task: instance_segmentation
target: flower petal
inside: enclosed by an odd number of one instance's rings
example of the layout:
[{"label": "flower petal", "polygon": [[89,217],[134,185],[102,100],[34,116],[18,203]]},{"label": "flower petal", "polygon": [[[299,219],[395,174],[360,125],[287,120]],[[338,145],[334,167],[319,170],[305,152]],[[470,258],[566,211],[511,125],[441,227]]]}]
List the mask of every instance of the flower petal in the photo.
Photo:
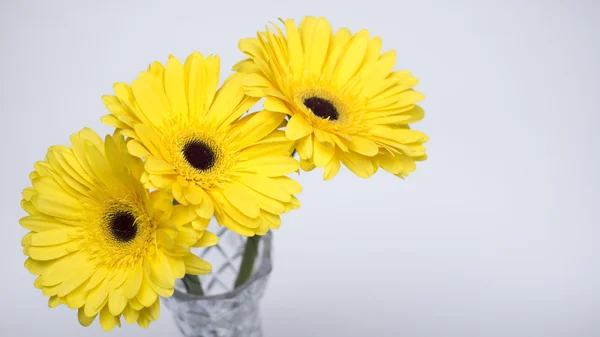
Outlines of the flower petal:
[{"label": "flower petal", "polygon": [[232,183],[227,185],[223,192],[224,195],[232,205],[249,217],[255,218],[260,214],[260,210],[256,203],[252,197],[244,186],[238,183]]},{"label": "flower petal", "polygon": [[313,132],[313,127],[302,114],[294,114],[291,118],[286,127],[285,132],[287,137],[291,140],[297,140],[310,134]]},{"label": "flower petal", "polygon": [[204,260],[194,254],[190,254],[184,257],[184,262],[186,266],[186,273],[191,275],[206,274],[211,272],[212,268],[210,264]]}]

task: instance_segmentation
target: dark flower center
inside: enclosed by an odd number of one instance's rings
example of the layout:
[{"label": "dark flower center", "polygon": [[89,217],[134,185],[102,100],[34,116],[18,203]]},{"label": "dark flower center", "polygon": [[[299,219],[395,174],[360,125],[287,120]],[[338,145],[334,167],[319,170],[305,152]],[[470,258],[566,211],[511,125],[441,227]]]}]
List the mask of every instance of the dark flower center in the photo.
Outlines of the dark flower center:
[{"label": "dark flower center", "polygon": [[126,211],[117,211],[116,213],[112,214],[109,221],[110,229],[113,236],[116,240],[123,242],[128,242],[134,239],[137,233],[137,226],[134,215]]},{"label": "dark flower center", "polygon": [[188,163],[193,167],[197,169],[202,171],[207,170],[213,167],[215,163],[215,154],[209,146],[203,142],[197,140],[193,140],[185,145],[183,149],[183,154]]},{"label": "dark flower center", "polygon": [[310,97],[303,101],[304,105],[308,108],[317,116],[323,119],[337,120],[339,118],[339,114],[337,110],[333,104],[327,100],[323,99],[319,97]]}]

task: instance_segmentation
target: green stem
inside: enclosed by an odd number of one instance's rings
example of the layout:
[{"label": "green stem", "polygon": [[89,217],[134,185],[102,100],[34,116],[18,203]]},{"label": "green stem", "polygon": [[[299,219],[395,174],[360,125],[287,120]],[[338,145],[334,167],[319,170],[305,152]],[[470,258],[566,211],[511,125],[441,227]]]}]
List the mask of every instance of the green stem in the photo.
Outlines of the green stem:
[{"label": "green stem", "polygon": [[186,274],[183,279],[184,284],[188,293],[191,294],[195,295],[204,296],[204,294],[199,277],[195,275]]},{"label": "green stem", "polygon": [[261,236],[256,235],[252,237],[248,237],[242,259],[238,276],[235,282],[235,289],[247,282],[251,275],[256,257],[258,253],[258,246]]}]

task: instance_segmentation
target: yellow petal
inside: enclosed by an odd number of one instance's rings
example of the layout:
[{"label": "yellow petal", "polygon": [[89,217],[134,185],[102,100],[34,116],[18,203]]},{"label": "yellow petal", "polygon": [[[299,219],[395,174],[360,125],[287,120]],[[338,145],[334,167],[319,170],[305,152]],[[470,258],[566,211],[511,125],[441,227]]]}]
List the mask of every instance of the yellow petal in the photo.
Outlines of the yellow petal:
[{"label": "yellow petal", "polygon": [[184,70],[187,76],[187,93],[189,117],[195,119],[205,115],[205,103],[206,99],[205,95],[206,81],[206,70],[204,57],[200,52],[195,52],[188,56],[184,64]]},{"label": "yellow petal", "polygon": [[101,326],[104,331],[111,331],[114,327],[118,325],[120,326],[119,317],[111,314],[107,306],[105,306],[100,313],[100,322]]},{"label": "yellow petal", "polygon": [[273,97],[267,97],[264,103],[264,106],[265,110],[282,113],[287,115],[291,115],[291,111],[285,103],[285,102],[280,99]]},{"label": "yellow petal", "polygon": [[35,215],[33,216],[28,216],[24,217],[19,220],[20,224],[25,228],[34,232],[39,232],[52,230],[56,229],[67,228],[65,224],[57,221],[54,218],[42,215]]},{"label": "yellow petal", "polygon": [[175,57],[171,56],[167,61],[164,80],[165,80],[165,91],[172,110],[175,115],[187,116],[188,111],[184,80],[184,68],[182,63]]},{"label": "yellow petal", "polygon": [[380,156],[378,157],[381,167],[385,170],[393,174],[397,175],[401,175],[405,176],[412,172],[416,169],[416,164],[414,159],[400,154],[395,154],[395,156],[387,155]]},{"label": "yellow petal", "polygon": [[27,258],[24,264],[25,267],[34,275],[39,275],[50,266],[55,262],[53,261],[38,261],[31,258]]},{"label": "yellow petal", "polygon": [[[168,230],[160,229],[159,228],[156,232],[156,241],[159,248],[164,251],[172,251],[175,247],[175,242],[173,239]],[[174,233],[175,236],[178,233]]]},{"label": "yellow petal", "polygon": [[325,166],[324,171],[324,180],[327,181],[332,179],[336,176],[339,171],[341,164],[340,166],[340,161],[334,156],[329,163]]},{"label": "yellow petal", "polygon": [[295,171],[299,168],[299,164],[294,158],[285,156],[266,156],[238,163],[234,167],[234,169],[240,171],[257,173],[268,177],[286,175]]},{"label": "yellow petal", "polygon": [[[277,92],[274,88],[272,83],[266,78],[260,74],[248,74],[243,78],[242,82],[244,89],[245,94],[254,97],[264,97],[267,91],[271,90]],[[259,64],[263,61],[257,59],[253,60]]]},{"label": "yellow petal", "polygon": [[[260,98],[247,96],[243,92],[241,84],[242,83],[241,79],[235,79],[231,77],[222,85],[231,87],[237,81],[235,85],[239,91],[234,94],[235,96],[227,100],[225,92],[223,91],[219,91],[215,101],[215,105],[218,98],[220,103],[222,100],[226,100],[230,106],[226,107],[212,106],[210,115],[215,121],[216,129],[223,129],[227,128],[249,110]],[[230,110],[222,110],[224,109],[232,109]],[[240,74],[236,76],[242,75]]]},{"label": "yellow petal", "polygon": [[233,71],[249,74],[250,73],[259,73],[260,69],[256,63],[251,59],[246,59],[236,63],[232,68],[232,72]]},{"label": "yellow petal", "polygon": [[274,199],[256,191],[250,188],[248,190],[257,203],[260,208],[265,210],[274,214],[280,214],[284,212],[284,205],[281,201]]},{"label": "yellow petal", "polygon": [[[84,148],[85,141],[81,139],[80,134],[76,133],[71,136],[70,140],[74,156],[71,156],[65,153],[62,153],[62,157],[71,169],[71,171],[75,172],[84,180],[90,185],[88,186],[94,186],[95,180],[91,177],[95,174],[88,162]],[[67,169],[67,164],[63,168]]]},{"label": "yellow petal", "polygon": [[249,217],[239,210],[229,202],[221,191],[216,191],[211,195],[215,196],[219,195],[216,200],[222,213],[226,214],[228,216],[236,223],[245,227],[251,228],[255,228],[259,226],[260,221],[258,217],[254,218]]},{"label": "yellow petal", "polygon": [[170,219],[172,221],[177,225],[180,226],[188,223],[197,218],[197,216],[193,208],[188,206],[182,205],[177,205],[173,207]]},{"label": "yellow petal", "polygon": [[330,37],[332,33],[331,27],[325,18],[318,18],[316,24],[315,31],[312,37],[311,46],[310,48],[311,52],[309,57],[310,73],[315,76],[321,76],[322,70],[328,50]]},{"label": "yellow petal", "polygon": [[110,279],[108,283],[108,286],[112,289],[120,288],[123,284],[128,275],[126,271],[120,270],[114,270]]},{"label": "yellow petal", "polygon": [[213,203],[211,199],[207,194],[203,199],[201,203],[197,205],[194,209],[197,215],[202,218],[204,219],[208,219],[212,217],[214,213],[214,207]]},{"label": "yellow petal", "polygon": [[291,194],[289,193],[281,186],[275,181],[269,178],[258,175],[245,175],[238,178],[239,182],[258,192],[274,199],[279,200],[283,202],[289,202],[291,199]]},{"label": "yellow petal", "polygon": [[146,310],[147,315],[152,319],[150,320],[158,320],[160,315],[160,301],[156,301],[155,303]]},{"label": "yellow petal", "polygon": [[[58,291],[58,296],[65,296],[81,286],[85,285],[85,283],[92,275],[96,269],[94,265],[90,263],[79,264],[74,273],[62,283]],[[84,288],[79,291],[84,292]]]},{"label": "yellow petal", "polygon": [[313,155],[313,139],[312,135],[309,135],[305,137],[298,140],[296,144],[297,146],[296,148],[300,157],[300,158],[307,159],[311,158]]},{"label": "yellow petal", "polygon": [[351,33],[347,28],[342,28],[336,32],[328,52],[328,54],[323,71],[323,73],[328,75],[333,73],[337,67],[338,63],[340,59],[340,55],[352,37]]},{"label": "yellow petal", "polygon": [[347,152],[348,152],[348,148],[347,147],[341,139],[344,137],[338,137],[337,135],[333,134],[329,134],[330,138],[334,141],[335,145],[337,145],[342,151]]},{"label": "yellow petal", "polygon": [[147,307],[153,304],[157,300],[158,296],[155,290],[152,288],[146,275],[144,274],[142,282],[138,293],[137,294],[136,298],[143,306]]},{"label": "yellow petal", "polygon": [[41,212],[54,217],[66,219],[71,220],[76,220],[81,218],[83,209],[81,205],[78,201],[75,203],[64,203],[64,200],[56,198],[52,195],[38,195],[34,197],[33,196],[32,201],[33,205]]},{"label": "yellow petal", "polygon": [[201,203],[206,193],[202,188],[198,187],[195,185],[191,184],[184,188],[184,195],[187,200],[190,204],[196,205]]},{"label": "yellow petal", "polygon": [[170,264],[174,274],[175,278],[179,279],[184,277],[185,275],[185,265],[183,261],[179,258],[173,257],[167,255]]},{"label": "yellow petal", "polygon": [[248,56],[253,57],[264,57],[264,53],[259,41],[257,38],[244,38],[239,41],[238,46],[241,51]]},{"label": "yellow petal", "polygon": [[306,119],[302,114],[294,114],[291,118],[286,127],[285,132],[287,137],[291,140],[297,140],[310,134],[313,132],[313,127]]},{"label": "yellow petal", "polygon": [[183,188],[179,183],[178,181],[172,185],[172,193],[174,198],[181,204],[187,204],[187,200],[184,199],[183,194]]},{"label": "yellow petal", "polygon": [[128,306],[132,308],[134,310],[139,311],[145,308],[144,304],[143,306],[135,297],[131,299],[130,299],[128,303]]},{"label": "yellow petal", "polygon": [[138,79],[134,80],[132,84],[132,87],[135,98],[140,107],[143,114],[154,126],[158,127],[162,126],[164,117],[168,116],[171,112],[169,103],[161,84],[147,72],[144,72],[139,75]]},{"label": "yellow petal", "polygon": [[90,142],[85,142],[85,154],[88,162],[95,176],[99,178],[99,180],[106,183],[113,181],[114,177],[111,167],[102,151],[97,148]]},{"label": "yellow petal", "polygon": [[[106,301],[108,296],[109,291],[108,278],[107,278],[96,287],[90,291],[87,301],[84,307],[86,316],[91,316],[97,314],[101,310],[103,305]],[[105,309],[108,310],[108,308]]]},{"label": "yellow petal", "polygon": [[157,61],[153,61],[155,62],[152,62],[148,69],[148,71],[157,81],[161,83],[163,82],[164,70],[165,70],[163,65],[159,62]]},{"label": "yellow petal", "polygon": [[112,289],[120,288],[124,283],[128,275],[127,271],[121,270],[114,270],[112,273],[111,277],[109,279],[109,287]]},{"label": "yellow petal", "polygon": [[48,307],[51,308],[55,308],[61,304],[61,299],[57,296],[51,296],[48,301]]},{"label": "yellow petal", "polygon": [[137,321],[138,325],[142,328],[148,328],[150,323],[150,321],[147,317],[143,316],[140,315],[140,316]]},{"label": "yellow petal", "polygon": [[[242,80],[245,76],[238,74],[234,74],[228,78],[217,92],[210,110],[209,117],[215,121],[215,126],[219,127],[223,123],[227,124],[226,121],[239,118],[243,112],[237,111],[236,107],[242,102],[245,96],[242,84]],[[235,112],[237,112],[235,117],[230,115]]]},{"label": "yellow petal", "polygon": [[279,138],[278,140],[263,139],[262,141],[255,143],[255,144],[244,149],[238,153],[237,158],[242,159],[250,159],[264,156],[269,155],[282,155],[286,156],[290,155],[292,147],[293,142],[284,137],[283,139]]},{"label": "yellow petal", "polygon": [[367,30],[361,30],[351,39],[340,58],[333,78],[339,83],[345,83],[349,81],[352,76],[356,73],[365,55],[368,44],[369,34]]},{"label": "yellow petal", "polygon": [[135,133],[138,139],[146,148],[151,154],[158,157],[162,156],[164,152],[162,144],[160,142],[158,137],[154,131],[148,126],[142,123],[137,123],[134,127]]},{"label": "yellow petal", "polygon": [[[382,42],[381,38],[377,37],[369,40],[365,56],[361,65],[359,72],[355,75],[363,80],[367,81],[370,79],[368,75],[371,74],[373,69],[377,64],[381,56]],[[389,73],[389,71],[382,77],[385,78]],[[378,81],[382,80],[379,77],[377,80]]]},{"label": "yellow petal", "polygon": [[260,226],[256,229],[255,230],[255,235],[264,235],[268,232],[270,228],[269,224],[265,221],[261,221]]},{"label": "yellow petal", "polygon": [[200,232],[205,230],[208,226],[210,221],[210,219],[198,218],[196,218],[196,220],[191,222],[192,224],[192,226],[195,230]]},{"label": "yellow petal", "polygon": [[280,227],[281,223],[281,219],[279,215],[272,214],[268,212],[263,211],[262,213],[261,211],[261,217],[264,221],[268,223],[270,228],[274,229],[278,229]]},{"label": "yellow petal", "polygon": [[318,167],[323,167],[330,161],[333,156],[335,151],[333,147],[328,144],[322,143],[315,139],[313,144],[314,148],[314,158],[313,156],[314,164]]},{"label": "yellow petal", "polygon": [[143,270],[139,264],[134,267],[134,269],[128,272],[128,275],[123,286],[123,296],[128,299],[134,298],[140,288],[142,281],[142,274]]},{"label": "yellow petal", "polygon": [[366,178],[370,177],[374,173],[373,164],[373,159],[354,153],[350,152],[346,153],[341,152],[338,155],[343,164],[359,177]]},{"label": "yellow petal", "polygon": [[216,235],[208,231],[204,231],[202,235],[198,241],[192,246],[195,247],[207,247],[212,246],[217,244],[219,239]]},{"label": "yellow petal", "polygon": [[41,232],[37,233],[33,233],[30,237],[29,244],[35,246],[49,246],[61,244],[72,240],[78,238],[82,234],[82,230],[77,227],[64,227],[58,229],[48,230]]},{"label": "yellow petal", "polygon": [[168,163],[163,160],[156,157],[151,156],[146,159],[145,166],[146,170],[151,174],[176,174],[174,166]]},{"label": "yellow petal", "polygon": [[[222,219],[218,220],[219,224],[223,224],[224,225],[230,230],[239,235],[246,236],[254,236],[256,233],[256,227],[255,229],[251,229],[247,227],[241,225],[236,222],[232,219],[226,215],[223,215]],[[261,223],[260,216],[258,219],[258,224],[260,224]]]},{"label": "yellow petal", "polygon": [[301,158],[300,163],[300,168],[304,171],[308,172],[313,170],[315,167],[315,165],[313,161],[312,160],[313,158],[306,159],[306,160]]},{"label": "yellow petal", "polygon": [[125,309],[123,313],[123,315],[127,323],[132,324],[136,322],[139,317],[140,313],[138,310],[134,310],[131,306],[128,305]]},{"label": "yellow petal", "polygon": [[151,153],[147,150],[145,146],[143,145],[138,141],[134,139],[129,139],[127,143],[127,148],[130,154],[140,158],[145,158],[151,156]]},{"label": "yellow petal", "polygon": [[285,115],[281,113],[266,110],[251,114],[250,114],[239,120],[234,123],[234,127],[232,127],[229,137],[235,138],[235,141],[240,149],[253,145],[264,138],[269,135],[280,126],[281,122],[284,120]]},{"label": "yellow petal", "polygon": [[41,285],[48,287],[53,286],[59,284],[65,280],[68,280],[72,276],[74,266],[79,267],[78,264],[82,261],[78,254],[71,254],[61,258],[53,261],[52,263],[47,265],[40,277]]},{"label": "yellow petal", "polygon": [[103,281],[109,277],[110,269],[104,266],[101,266],[96,269],[89,282],[86,286],[86,290],[91,290],[95,288]]},{"label": "yellow petal", "polygon": [[91,129],[86,127],[82,129],[82,130],[78,132],[80,138],[84,140],[84,142],[88,142],[92,143],[94,148],[100,151],[102,155],[104,155],[103,151],[104,147],[103,141],[101,137],[94,131]]},{"label": "yellow petal", "polygon": [[150,279],[149,278],[149,283],[153,290],[156,292],[157,296],[167,298],[172,296],[174,292],[174,288],[165,288],[161,287]]},{"label": "yellow petal", "polygon": [[109,294],[108,303],[109,313],[115,316],[119,316],[123,311],[128,302],[124,294],[124,288],[120,287],[111,291]]},{"label": "yellow petal", "polygon": [[428,136],[422,132],[414,130],[406,129],[401,129],[393,128],[385,126],[373,126],[372,131],[373,135],[388,139],[402,144],[415,143],[420,142],[422,143],[428,141]]},{"label": "yellow petal", "polygon": [[323,131],[319,129],[315,129],[314,132],[314,134],[316,138],[319,142],[326,143],[327,143],[333,146],[335,144],[332,138],[330,133],[328,132]]},{"label": "yellow petal", "polygon": [[175,279],[169,263],[167,259],[161,251],[159,250],[155,255],[145,258],[145,269],[150,271],[151,280],[161,287],[168,289],[174,287]]},{"label": "yellow petal", "polygon": [[223,192],[224,195],[231,204],[247,216],[254,218],[259,216],[260,210],[256,203],[252,197],[244,186],[236,183],[229,183],[225,188]]},{"label": "yellow petal", "polygon": [[213,103],[217,92],[217,88],[219,84],[220,72],[220,60],[219,56],[215,55],[209,55],[206,59],[206,64],[205,62],[206,70],[206,84],[204,88],[205,92],[205,109],[208,109]]},{"label": "yellow petal", "polygon": [[73,195],[63,188],[62,188],[60,184],[52,178],[48,176],[41,176],[32,180],[32,184],[34,189],[40,194],[49,195],[63,203],[68,204],[74,203],[78,205],[80,204],[79,200],[77,199],[78,195]]},{"label": "yellow petal", "polygon": [[180,257],[185,255],[189,253],[189,247],[194,244],[197,240],[198,236],[197,230],[188,226],[182,226],[179,228],[179,232],[176,238],[176,244],[173,251],[169,251],[165,252],[173,256]]},{"label": "yellow petal", "polygon": [[66,255],[79,249],[79,242],[74,240],[62,244],[50,246],[46,246],[42,247],[32,246],[24,247],[26,255],[27,255],[34,259],[42,261],[46,261],[55,259]]},{"label": "yellow petal", "polygon": [[186,266],[186,273],[194,275],[203,274],[207,274],[211,272],[212,268],[210,264],[204,260],[197,256],[192,254],[190,254],[184,257],[184,262]]},{"label": "yellow petal", "polygon": [[371,97],[377,92],[376,88],[378,88],[377,83],[383,81],[391,72],[396,62],[396,52],[392,50],[386,52],[380,56],[378,60],[369,71],[364,72],[365,81],[370,85],[365,86],[366,90],[362,93],[367,97]]},{"label": "yellow petal", "polygon": [[86,316],[83,308],[79,308],[78,311],[78,317],[79,323],[83,326],[87,327],[91,325],[97,316],[97,314],[90,317]]},{"label": "yellow petal", "polygon": [[87,297],[89,293],[88,291],[84,291],[84,286],[82,285],[75,290],[67,294],[66,298],[67,304],[69,308],[74,309],[82,308],[85,304]]},{"label": "yellow petal", "polygon": [[302,42],[297,28],[292,20],[286,20],[285,25],[287,37],[287,43],[289,52],[290,66],[291,68],[295,69],[295,72],[301,74],[303,69],[304,60]]},{"label": "yellow petal", "polygon": [[281,177],[276,177],[270,178],[273,180],[288,192],[288,193],[293,194],[297,194],[302,192],[302,186],[300,183],[293,179],[289,177],[283,176],[279,176]]},{"label": "yellow petal", "polygon": [[377,155],[379,152],[379,146],[374,142],[368,139],[357,136],[353,136],[351,141],[344,141],[348,148],[349,149],[363,155],[371,157]]}]

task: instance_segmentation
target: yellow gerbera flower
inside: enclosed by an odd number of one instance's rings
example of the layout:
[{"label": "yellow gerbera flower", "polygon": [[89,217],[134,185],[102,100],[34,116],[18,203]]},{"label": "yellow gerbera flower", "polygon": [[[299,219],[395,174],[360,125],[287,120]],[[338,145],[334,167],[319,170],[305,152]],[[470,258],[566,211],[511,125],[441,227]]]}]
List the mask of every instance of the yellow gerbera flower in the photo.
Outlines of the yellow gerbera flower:
[{"label": "yellow gerbera flower", "polygon": [[242,117],[259,99],[245,95],[241,84],[243,75],[235,74],[227,79],[218,91],[220,64],[219,57],[204,57],[196,51],[183,63],[171,56],[165,66],[156,61],[130,85],[117,82],[114,87],[116,96],[104,96],[103,101],[112,114],[103,117],[103,123],[119,128],[129,139],[127,145],[132,154],[145,160],[145,171],[142,180],[148,188],[166,188],[172,191],[174,198],[182,204],[193,206],[200,219],[192,222],[199,229],[205,229],[213,213],[219,223],[244,236],[260,235],[280,226],[280,214],[300,206],[294,194],[301,192],[301,186],[286,175],[298,170],[298,164],[290,155],[293,143],[286,138],[283,131],[277,130],[284,122],[284,114],[265,110]]},{"label": "yellow gerbera flower", "polygon": [[173,295],[175,280],[187,274],[202,274],[210,272],[212,266],[190,252],[190,247],[202,247],[214,245],[218,238],[210,232],[194,230],[190,222],[196,215],[190,208],[182,205],[173,206],[170,192],[157,191],[149,193],[139,181],[143,168],[141,161],[127,153],[124,139],[117,132],[114,137],[108,136],[104,141],[90,129],[84,129],[71,137],[71,148],[60,146],[50,147],[45,161],[37,162],[31,176],[32,186],[23,191],[22,207],[29,215],[20,220],[21,225],[31,231],[22,238],[23,251],[29,257],[24,264],[30,272],[38,276],[34,284],[49,298],[49,307],[65,304],[72,309],[77,308],[80,324],[90,326],[99,312],[102,329],[109,330],[120,324],[121,315],[129,323],[137,322],[141,327],[147,327],[151,321],[157,319],[160,311],[159,296],[167,297]]},{"label": "yellow gerbera flower", "polygon": [[340,167],[340,161],[358,176],[365,178],[371,176],[380,167],[402,178],[416,169],[415,162],[426,159],[425,150],[422,144],[428,139],[425,134],[410,129],[407,125],[423,118],[423,110],[414,104],[424,97],[412,89],[418,82],[408,71],[392,71],[396,60],[395,52],[391,51],[381,54],[382,43],[380,38],[370,38],[368,30],[362,30],[353,36],[347,29],[340,29],[334,35],[329,23],[323,18],[305,17],[298,28],[292,20],[283,21],[287,36],[274,24],[274,34],[268,27],[266,32],[259,32],[256,38],[242,39],[239,44],[240,50],[250,57],[234,66],[234,70],[249,74],[244,83],[246,94],[257,98],[266,97],[265,110],[284,113],[291,117],[285,132],[288,138],[295,141],[295,145],[301,159],[301,167],[307,171],[317,167],[324,168],[324,177],[327,181],[336,175]]}]

